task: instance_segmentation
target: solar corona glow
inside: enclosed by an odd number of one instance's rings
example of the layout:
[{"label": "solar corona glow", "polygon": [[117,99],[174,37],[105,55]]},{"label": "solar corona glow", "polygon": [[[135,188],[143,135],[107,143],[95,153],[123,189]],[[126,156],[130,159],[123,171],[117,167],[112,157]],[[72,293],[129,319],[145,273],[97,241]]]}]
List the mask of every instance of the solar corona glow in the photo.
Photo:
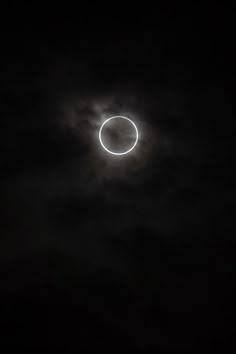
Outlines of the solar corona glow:
[{"label": "solar corona glow", "polygon": [[[109,153],[115,155],[123,155],[127,154],[133,150],[137,144],[139,136],[137,127],[136,126],[134,122],[130,119],[124,116],[112,116],[104,121],[100,128],[99,133],[99,140],[104,150],[105,150]],[[125,151],[120,152],[112,151],[105,146],[102,136],[103,134],[103,128],[113,120],[115,120],[116,119],[123,119],[129,122],[132,127],[133,127],[135,134],[134,142],[130,148],[125,150]]]}]

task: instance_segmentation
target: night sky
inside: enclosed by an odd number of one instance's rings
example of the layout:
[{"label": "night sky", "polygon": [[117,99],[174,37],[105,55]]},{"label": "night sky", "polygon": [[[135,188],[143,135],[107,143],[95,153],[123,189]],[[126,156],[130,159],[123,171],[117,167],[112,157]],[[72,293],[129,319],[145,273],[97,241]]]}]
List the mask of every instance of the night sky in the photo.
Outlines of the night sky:
[{"label": "night sky", "polygon": [[[234,353],[236,348],[235,341],[235,188],[233,141],[234,137],[233,80],[234,54],[235,45],[232,33],[232,18],[225,18],[223,14],[206,15],[203,21],[183,14],[178,16],[172,11],[160,13],[155,24],[134,27],[115,23],[114,28],[97,28],[98,20],[95,27],[54,19],[43,30],[37,30],[32,22],[29,28],[1,32],[1,39],[0,198],[0,321],[1,325],[0,346],[35,353],[104,353]],[[104,120],[115,115],[124,115],[134,120],[138,127],[140,138],[134,150],[126,156],[112,156],[102,149],[98,139],[99,128]]]}]

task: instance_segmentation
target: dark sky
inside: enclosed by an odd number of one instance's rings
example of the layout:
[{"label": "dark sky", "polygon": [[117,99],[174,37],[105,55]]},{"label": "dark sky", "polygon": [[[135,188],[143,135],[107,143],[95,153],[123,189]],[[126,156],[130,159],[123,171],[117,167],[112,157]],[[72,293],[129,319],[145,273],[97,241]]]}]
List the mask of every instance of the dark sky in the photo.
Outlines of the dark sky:
[{"label": "dark sky", "polygon": [[[232,19],[226,18],[220,12],[212,17],[206,14],[204,21],[187,16],[164,12],[158,15],[158,25],[120,28],[117,23],[113,30],[90,28],[67,22],[54,21],[43,30],[36,30],[32,23],[27,29],[2,32],[1,52],[0,187],[0,228],[1,304],[0,310],[1,342],[23,351],[61,353],[97,352],[122,353],[128,352],[153,353],[233,353],[236,347],[234,342],[235,260],[235,179],[232,171],[235,160],[233,152],[233,90],[234,42],[232,38]],[[113,115],[125,115],[134,120],[139,128],[140,140],[132,154],[119,157],[108,155],[99,145],[98,132],[103,120]]]}]

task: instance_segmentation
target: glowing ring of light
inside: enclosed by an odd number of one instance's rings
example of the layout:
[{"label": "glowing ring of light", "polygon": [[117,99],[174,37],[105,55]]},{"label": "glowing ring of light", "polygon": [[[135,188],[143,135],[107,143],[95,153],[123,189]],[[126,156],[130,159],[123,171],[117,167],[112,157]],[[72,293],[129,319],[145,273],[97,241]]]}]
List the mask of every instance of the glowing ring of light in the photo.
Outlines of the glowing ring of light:
[{"label": "glowing ring of light", "polygon": [[[133,150],[136,145],[138,141],[139,136],[137,127],[136,126],[132,120],[124,116],[112,116],[104,121],[100,128],[99,133],[99,140],[103,148],[108,152],[114,155],[123,155],[127,154]],[[102,140],[101,134],[102,136],[102,130],[107,123],[111,120],[117,118],[121,118],[129,121],[133,126],[135,130],[136,134],[135,142],[134,143],[131,147],[131,148],[124,152],[117,153],[110,150],[105,146]]]}]

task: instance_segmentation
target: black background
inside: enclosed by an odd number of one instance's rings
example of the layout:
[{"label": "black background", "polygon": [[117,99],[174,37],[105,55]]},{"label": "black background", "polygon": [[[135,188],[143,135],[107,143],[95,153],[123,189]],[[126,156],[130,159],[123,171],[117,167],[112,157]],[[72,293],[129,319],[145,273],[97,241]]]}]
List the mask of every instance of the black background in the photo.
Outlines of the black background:
[{"label": "black background", "polygon": [[[0,156],[1,171],[0,198],[1,221],[0,225],[1,313],[1,352],[12,347],[35,352],[67,353],[107,351],[111,353],[132,352],[185,353],[229,353],[235,351],[235,289],[235,230],[234,211],[235,191],[233,141],[234,58],[233,12],[215,9],[200,9],[201,16],[193,10],[189,13],[162,10],[149,17],[137,17],[134,25],[130,18],[115,20],[112,15],[90,16],[89,20],[53,17],[39,29],[33,18],[25,28],[6,28],[1,34],[1,87]],[[129,112],[144,129],[139,150],[125,160],[113,160],[104,152],[100,151],[95,138],[101,119],[98,112],[118,114]]]}]

